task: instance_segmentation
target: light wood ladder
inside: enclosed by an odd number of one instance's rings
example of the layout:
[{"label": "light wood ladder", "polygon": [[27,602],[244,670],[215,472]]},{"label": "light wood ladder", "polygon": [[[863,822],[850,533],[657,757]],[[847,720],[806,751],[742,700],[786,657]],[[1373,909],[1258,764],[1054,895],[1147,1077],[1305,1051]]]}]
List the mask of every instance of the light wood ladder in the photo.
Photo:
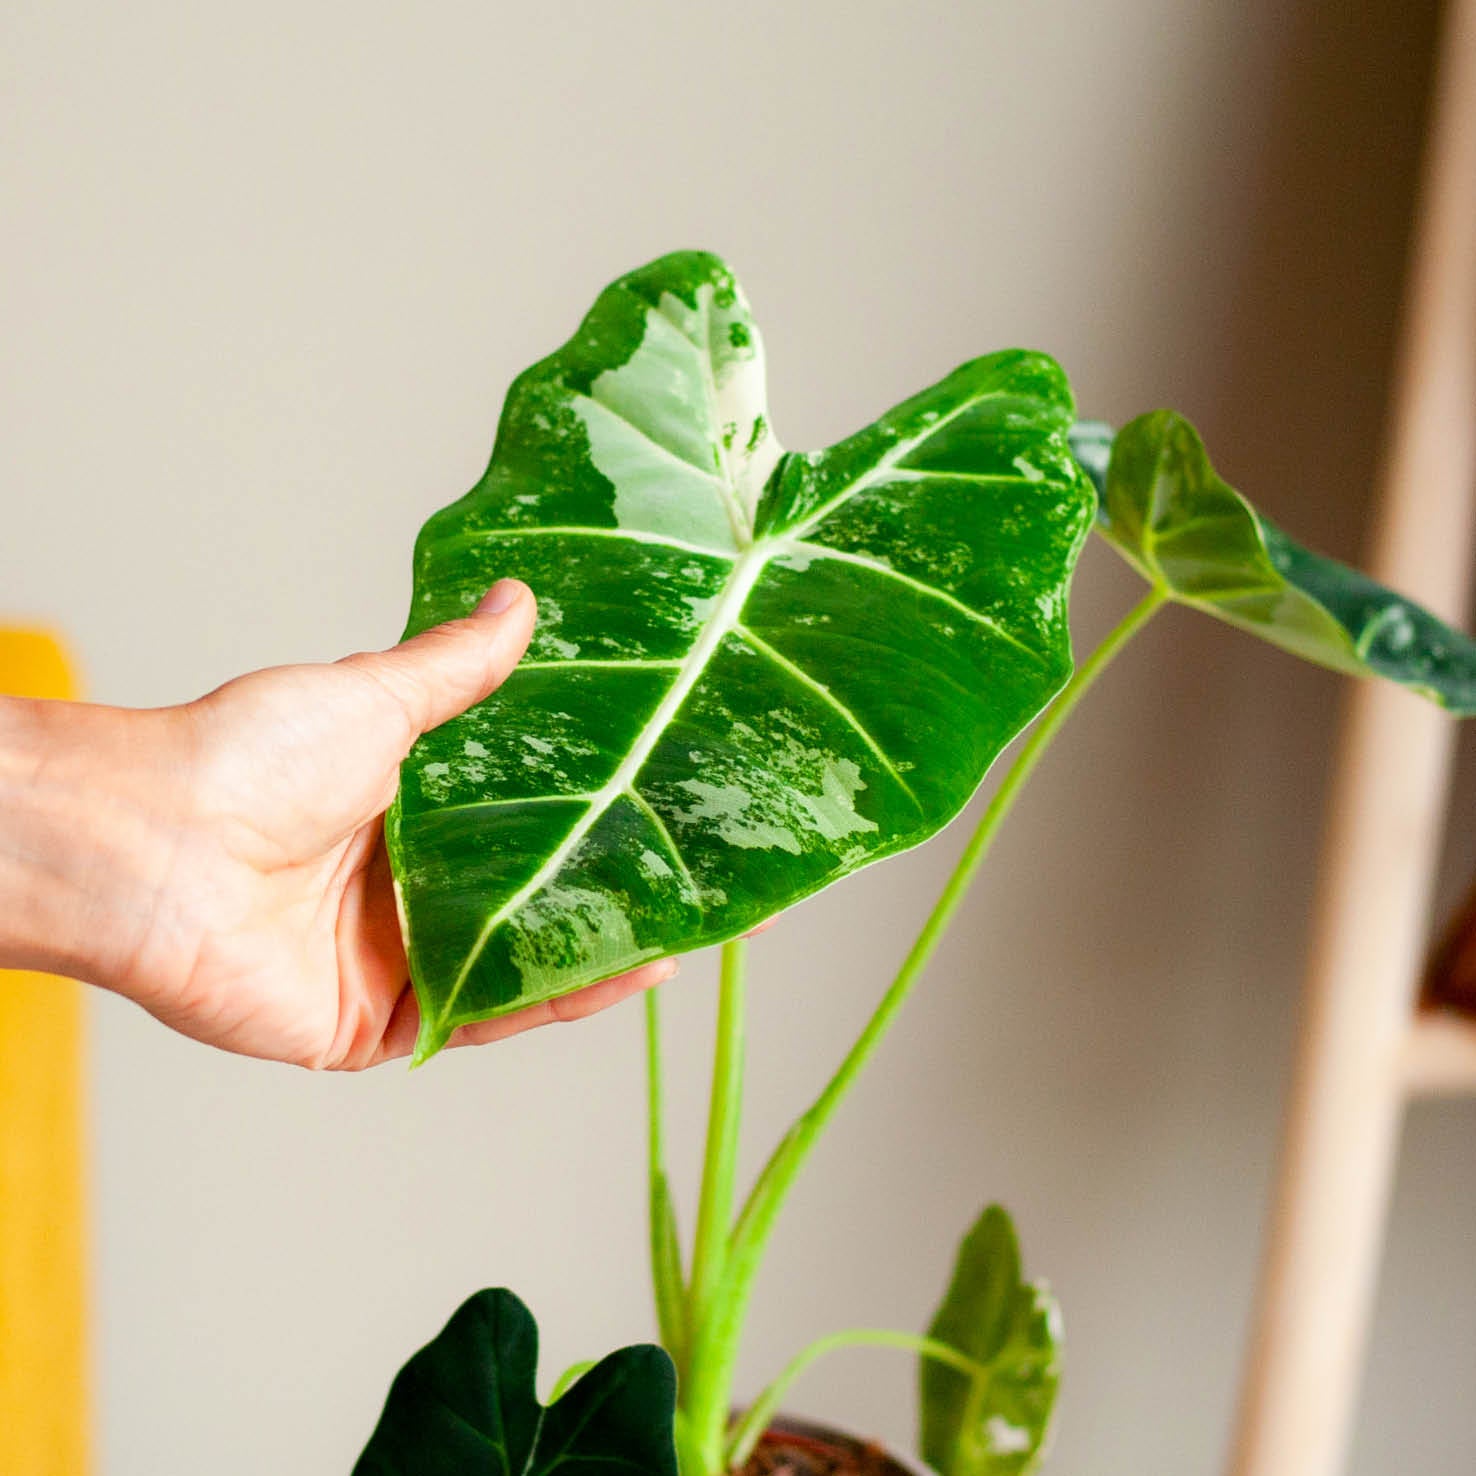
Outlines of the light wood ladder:
[{"label": "light wood ladder", "polygon": [[[1300,1032],[1260,1292],[1229,1471],[1235,1476],[1336,1476],[1344,1468],[1405,1103],[1421,1093],[1476,1092],[1476,1027],[1452,1017],[1421,1016],[1415,1008],[1447,801],[1455,724],[1442,712],[1388,683],[1365,682],[1351,691],[1342,726],[1313,917]],[[1447,0],[1432,117],[1370,569],[1376,579],[1409,592],[1450,622],[1469,620],[1472,536],[1476,518],[1476,0]]]}]

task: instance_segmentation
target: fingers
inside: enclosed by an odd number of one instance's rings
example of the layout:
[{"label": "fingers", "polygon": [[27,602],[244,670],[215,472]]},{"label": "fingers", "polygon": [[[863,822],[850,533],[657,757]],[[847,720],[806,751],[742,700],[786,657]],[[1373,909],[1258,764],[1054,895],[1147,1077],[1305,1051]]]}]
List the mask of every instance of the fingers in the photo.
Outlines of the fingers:
[{"label": "fingers", "polygon": [[678,967],[675,959],[665,959],[651,963],[626,974],[495,1019],[460,1027],[454,1032],[449,1043],[451,1047],[488,1044],[546,1024],[582,1019],[608,1008],[639,992],[667,981],[676,974]]},{"label": "fingers", "polygon": [[[539,1026],[582,1019],[613,1006],[635,994],[670,980],[678,971],[677,960],[668,958],[653,962],[628,973],[507,1015],[458,1028],[449,1040],[449,1047],[481,1045],[513,1036]],[[369,1058],[341,1063],[350,1070],[410,1056],[418,1034],[419,1013],[413,989],[407,982],[394,1006],[377,1049]]]},{"label": "fingers", "polygon": [[445,722],[484,699],[504,681],[522,657],[532,633],[537,608],[530,590],[517,580],[505,579],[494,584],[470,616],[431,628],[385,652],[363,653],[345,658],[343,663],[365,672],[387,689],[404,711],[417,736]]}]

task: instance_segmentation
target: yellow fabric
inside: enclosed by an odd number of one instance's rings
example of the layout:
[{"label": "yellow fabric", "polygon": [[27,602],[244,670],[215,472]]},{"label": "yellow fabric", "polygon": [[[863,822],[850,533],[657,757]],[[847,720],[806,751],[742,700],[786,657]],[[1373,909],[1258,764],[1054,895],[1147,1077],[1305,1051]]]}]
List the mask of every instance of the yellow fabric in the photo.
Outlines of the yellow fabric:
[{"label": "yellow fabric", "polygon": [[[84,1257],[82,1139],[82,999],[78,984],[42,975],[0,971],[0,1471],[6,1476],[80,1476],[88,1467],[88,1405]],[[55,640],[41,632],[0,630],[0,694],[63,698],[73,695],[73,682],[64,653]]]}]

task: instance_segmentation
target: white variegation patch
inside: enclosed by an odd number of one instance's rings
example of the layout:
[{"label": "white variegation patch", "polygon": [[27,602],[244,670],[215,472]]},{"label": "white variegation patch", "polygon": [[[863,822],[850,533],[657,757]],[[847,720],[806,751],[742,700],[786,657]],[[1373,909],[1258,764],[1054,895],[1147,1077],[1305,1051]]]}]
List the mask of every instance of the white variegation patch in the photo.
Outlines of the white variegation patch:
[{"label": "white variegation patch", "polygon": [[989,1417],[984,1426],[985,1444],[990,1453],[997,1456],[1007,1456],[1023,1454],[1031,1450],[1034,1443],[1034,1436],[1030,1430],[1012,1423],[1000,1416]]},{"label": "white variegation patch", "polygon": [[649,957],[659,950],[638,948],[623,898],[606,891],[554,883],[530,900],[508,919],[510,955],[526,989],[539,992],[550,978],[573,972],[593,976],[625,966],[625,960]]},{"label": "white variegation patch", "polygon": [[585,428],[594,465],[615,489],[615,517],[620,529],[678,538],[718,553],[733,554],[752,545],[757,507],[765,486],[782,453],[768,420],[761,338],[737,289],[728,305],[718,305],[715,287],[706,283],[698,290],[695,308],[669,292],[646,315],[646,332],[627,362],[601,374],[573,405]]}]

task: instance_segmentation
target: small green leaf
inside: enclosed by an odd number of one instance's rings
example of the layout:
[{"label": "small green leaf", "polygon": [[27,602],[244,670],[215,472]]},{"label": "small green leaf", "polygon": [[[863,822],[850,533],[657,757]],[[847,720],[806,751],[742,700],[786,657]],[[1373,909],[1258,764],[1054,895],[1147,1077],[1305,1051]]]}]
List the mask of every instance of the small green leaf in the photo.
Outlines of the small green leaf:
[{"label": "small green leaf", "polygon": [[393,1382],[382,1417],[354,1469],[354,1476],[465,1476],[472,1471],[517,1476],[606,1476],[620,1467],[647,1476],[677,1476],[673,1433],[676,1387],[671,1361],[659,1347],[641,1345],[625,1348],[600,1360],[545,1409],[535,1395],[538,1336],[533,1316],[515,1294],[502,1289],[480,1291],[465,1302],[433,1341],[414,1355]]},{"label": "small green leaf", "polygon": [[1193,426],[1173,411],[1156,411],[1134,420],[1113,438],[1104,426],[1084,423],[1073,434],[1073,450],[1100,490],[1099,530],[1142,575],[1177,600],[1236,625],[1307,660],[1351,675],[1388,677],[1461,716],[1476,715],[1476,643],[1412,602],[1352,569],[1301,547],[1257,512],[1245,498],[1217,475]]},{"label": "small green leaf", "polygon": [[1058,1385],[1061,1340],[1059,1307],[1045,1284],[1022,1282],[1018,1240],[1005,1210],[992,1205],[984,1211],[961,1243],[949,1287],[929,1329],[929,1335],[988,1368],[988,1379],[975,1380],[928,1357],[920,1361],[920,1449],[924,1460],[942,1476],[1021,1476],[1035,1469],[1044,1454]]},{"label": "small green leaf", "polygon": [[421,739],[407,759],[385,829],[422,1021],[416,1060],[438,1051],[456,1026],[568,992],[656,957],[727,941],[860,867],[923,842],[963,808],[996,756],[1057,692],[1071,672],[1065,596],[1095,500],[1068,447],[1072,402],[1062,371],[1045,356],[1015,350],[975,360],[824,452],[783,453],[767,410],[760,336],[730,269],[709,254],[682,253],[659,260],[608,287],[569,343],[519,377],[508,396],[487,475],[420,531],[409,634],[466,612],[496,577],[519,576],[538,594],[541,616],[526,660],[492,698]]}]

